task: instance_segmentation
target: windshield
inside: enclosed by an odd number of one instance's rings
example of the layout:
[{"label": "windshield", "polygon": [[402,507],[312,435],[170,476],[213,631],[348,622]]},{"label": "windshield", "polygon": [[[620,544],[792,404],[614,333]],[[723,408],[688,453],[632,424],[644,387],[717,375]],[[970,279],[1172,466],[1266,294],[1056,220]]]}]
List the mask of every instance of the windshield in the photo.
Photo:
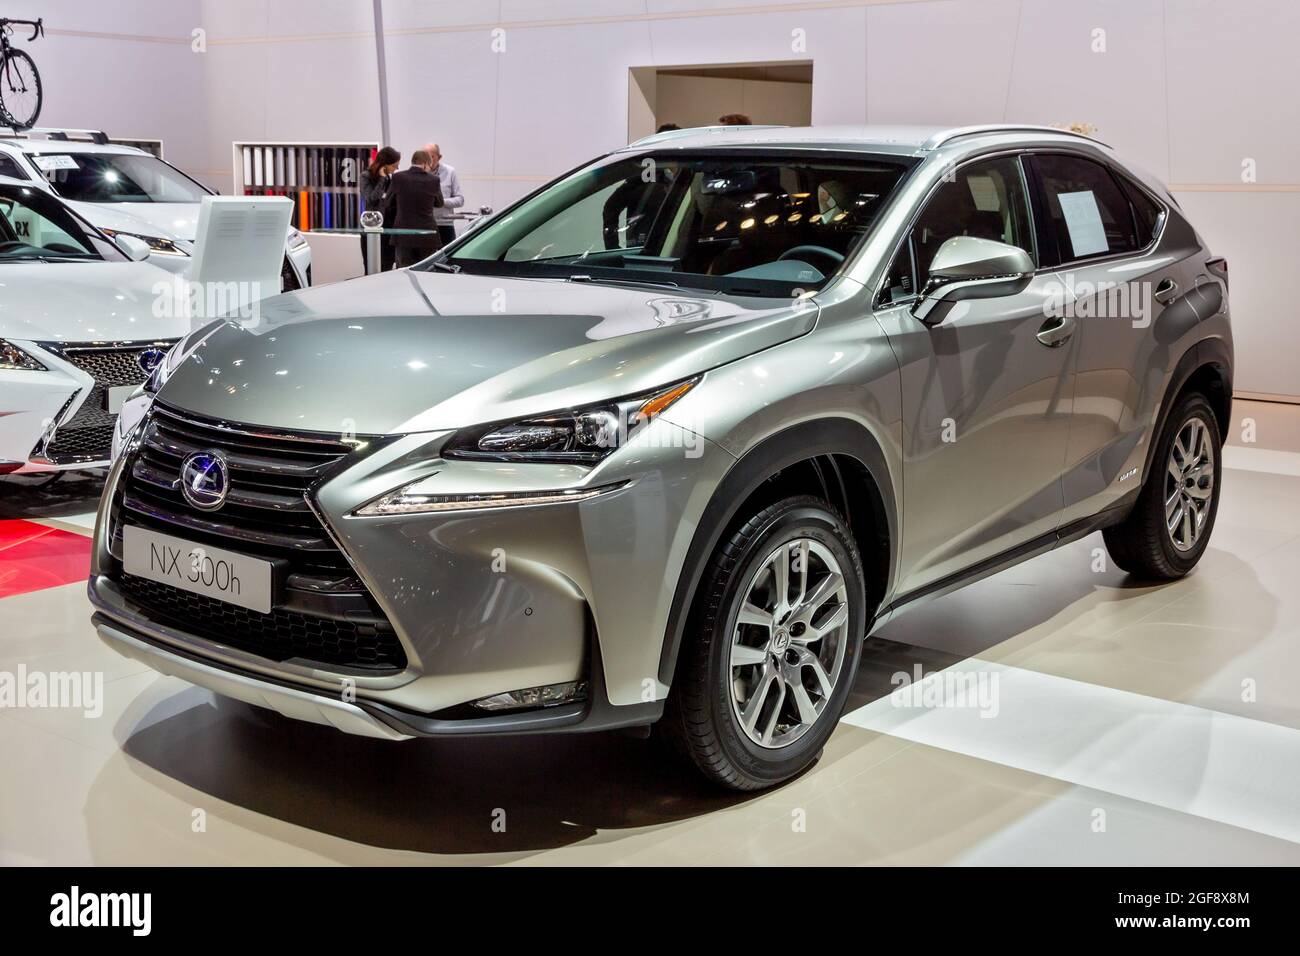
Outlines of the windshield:
[{"label": "windshield", "polygon": [[740,155],[694,155],[677,151],[666,154],[638,155],[585,169],[557,182],[480,227],[448,255],[418,268],[432,268],[440,261],[467,271],[613,281],[633,281],[711,289],[736,294],[783,296],[817,288],[835,273],[866,235],[907,168],[903,163],[874,157],[858,160]]},{"label": "windshield", "polygon": [[89,202],[170,203],[197,203],[209,192],[182,173],[155,157],[141,154],[81,153],[74,154],[41,153],[30,158],[46,177],[60,196],[67,200]]},{"label": "windshield", "polygon": [[118,262],[124,258],[109,242],[86,228],[81,221],[58,201],[38,188],[0,188],[0,262],[43,260],[93,260],[110,259]]}]

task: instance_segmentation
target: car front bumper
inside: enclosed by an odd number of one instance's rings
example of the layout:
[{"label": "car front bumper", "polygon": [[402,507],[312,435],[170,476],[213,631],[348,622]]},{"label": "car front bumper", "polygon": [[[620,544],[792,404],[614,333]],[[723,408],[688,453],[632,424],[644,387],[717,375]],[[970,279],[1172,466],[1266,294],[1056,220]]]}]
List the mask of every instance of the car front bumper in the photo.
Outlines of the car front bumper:
[{"label": "car front bumper", "polygon": [[[447,434],[405,436],[380,447],[315,489],[314,508],[394,628],[407,658],[402,669],[378,674],[300,659],[276,661],[161,623],[118,589],[122,566],[111,551],[113,500],[133,452],[129,446],[110,472],[96,530],[89,593],[99,634],[109,645],[161,671],[288,715],[371,736],[554,732],[649,724],[659,717],[668,688],[658,680],[661,648],[679,572],[708,495],[735,460],[720,448],[661,419],[591,473],[572,465],[511,465],[438,459],[436,451]],[[364,518],[353,515],[360,505],[425,476],[431,493],[455,495],[619,484],[618,490],[582,501],[510,508]],[[587,682],[586,700],[534,709],[494,712],[468,706],[495,694],[572,681]]]},{"label": "car front bumper", "polygon": [[[96,343],[71,343],[56,347],[15,340],[15,344],[45,365],[45,371],[0,370],[0,474],[25,474],[107,466],[111,458],[118,416],[103,408],[104,388],[124,384],[122,365],[134,361],[132,355],[151,346],[170,347],[171,341],[125,343],[106,348]],[[126,376],[143,382],[145,371],[127,367]],[[107,363],[92,356],[111,358]]]}]

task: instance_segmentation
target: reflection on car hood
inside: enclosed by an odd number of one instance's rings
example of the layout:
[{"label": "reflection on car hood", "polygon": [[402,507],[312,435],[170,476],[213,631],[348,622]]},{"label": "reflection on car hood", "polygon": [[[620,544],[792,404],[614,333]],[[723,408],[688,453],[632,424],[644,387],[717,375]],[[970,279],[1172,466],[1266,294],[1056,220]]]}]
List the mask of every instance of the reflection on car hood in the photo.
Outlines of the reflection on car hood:
[{"label": "reflection on car hood", "polygon": [[275,428],[379,434],[430,431],[537,414],[645,391],[679,380],[806,333],[815,323],[816,308],[811,302],[695,294],[665,288],[402,271],[286,294],[262,301],[258,317],[222,327],[170,376],[159,395],[166,403],[212,417]]},{"label": "reflection on car hood", "polygon": [[199,208],[198,203],[124,203],[71,202],[67,204],[95,226],[124,232],[192,242],[196,237]]},{"label": "reflection on car hood", "polygon": [[191,330],[190,319],[169,317],[179,309],[155,308],[159,293],[171,288],[173,275],[147,262],[0,262],[0,338],[43,342],[148,341],[178,337]]}]

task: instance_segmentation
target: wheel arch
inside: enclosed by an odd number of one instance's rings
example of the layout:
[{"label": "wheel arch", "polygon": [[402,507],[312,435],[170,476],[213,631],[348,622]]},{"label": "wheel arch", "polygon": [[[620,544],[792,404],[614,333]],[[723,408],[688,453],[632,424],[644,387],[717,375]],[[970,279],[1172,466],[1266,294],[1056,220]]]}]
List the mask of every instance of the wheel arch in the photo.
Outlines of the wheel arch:
[{"label": "wheel arch", "polygon": [[1158,438],[1163,431],[1169,415],[1181,397],[1190,391],[1198,391],[1205,394],[1213,409],[1222,437],[1226,437],[1231,421],[1232,387],[1232,353],[1229,345],[1221,338],[1209,338],[1197,342],[1186,351],[1175,366],[1164,393],[1145,456],[1143,475],[1150,474]]},{"label": "wheel arch", "polygon": [[699,521],[678,579],[663,638],[658,675],[661,683],[671,686],[693,602],[707,563],[726,532],[757,508],[793,494],[810,493],[826,499],[849,523],[862,558],[868,586],[868,624],[885,597],[896,566],[898,511],[894,488],[883,450],[875,437],[863,424],[838,416],[795,425],[764,439],[737,461],[716,488]]}]

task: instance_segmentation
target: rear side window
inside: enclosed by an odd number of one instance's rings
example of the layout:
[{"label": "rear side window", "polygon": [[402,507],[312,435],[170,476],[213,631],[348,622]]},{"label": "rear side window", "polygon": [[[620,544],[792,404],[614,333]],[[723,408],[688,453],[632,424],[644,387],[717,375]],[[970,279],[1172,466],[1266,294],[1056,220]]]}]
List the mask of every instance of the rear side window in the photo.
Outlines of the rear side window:
[{"label": "rear side window", "polygon": [[1158,232],[1164,211],[1163,207],[1153,199],[1140,187],[1127,177],[1120,175],[1119,178],[1129,198],[1133,208],[1139,246],[1145,246],[1153,240]]},{"label": "rear side window", "polygon": [[1062,263],[1135,251],[1139,246],[1135,233],[1133,216],[1128,199],[1106,167],[1081,157],[1059,154],[1040,154],[1032,157],[1044,194],[1045,236],[1056,247],[1056,262]]}]

